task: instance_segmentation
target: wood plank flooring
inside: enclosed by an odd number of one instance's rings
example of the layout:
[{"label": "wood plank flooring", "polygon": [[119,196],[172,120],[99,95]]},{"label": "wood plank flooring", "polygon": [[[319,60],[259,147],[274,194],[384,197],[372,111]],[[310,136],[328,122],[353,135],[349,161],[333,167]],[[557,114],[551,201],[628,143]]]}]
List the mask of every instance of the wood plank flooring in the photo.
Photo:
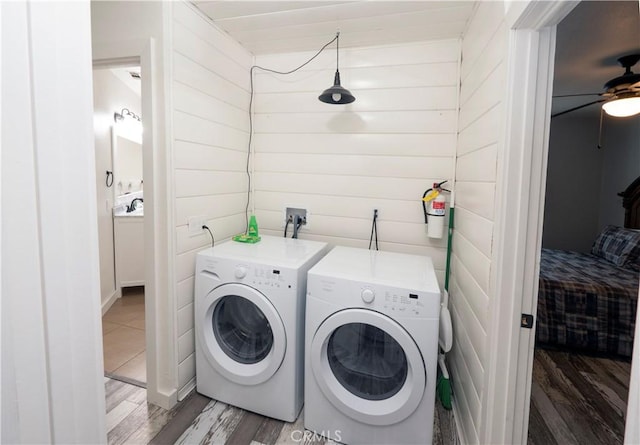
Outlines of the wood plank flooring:
[{"label": "wood plank flooring", "polygon": [[631,363],[615,360],[559,351],[535,349],[529,425],[529,444],[538,445],[619,444],[623,442]]},{"label": "wood plank flooring", "polygon": [[[535,445],[621,444],[623,440],[630,371],[630,362],[538,349],[535,351],[528,442]],[[108,441],[109,445],[130,444],[187,444],[278,445],[294,443],[291,433],[303,430],[302,416],[294,423],[286,423],[239,409],[194,393],[169,411],[146,403],[146,391],[142,388],[107,378],[105,384],[107,413]],[[434,424],[434,445],[459,444],[452,413],[443,409],[437,402]],[[334,444],[330,441],[308,437],[304,444]]]},{"label": "wood plank flooring", "polygon": [[[169,411],[145,402],[146,393],[144,389],[127,383],[107,378],[105,385],[107,397],[107,424],[109,445],[132,444],[151,444],[156,445],[181,444],[278,445],[290,444],[311,445],[327,445],[336,443],[308,434],[303,441],[295,440],[304,430],[302,413],[295,423],[288,423],[255,414],[208,398],[194,392]],[[452,412],[444,410],[437,401],[434,422],[434,445],[454,445],[458,443]]]}]

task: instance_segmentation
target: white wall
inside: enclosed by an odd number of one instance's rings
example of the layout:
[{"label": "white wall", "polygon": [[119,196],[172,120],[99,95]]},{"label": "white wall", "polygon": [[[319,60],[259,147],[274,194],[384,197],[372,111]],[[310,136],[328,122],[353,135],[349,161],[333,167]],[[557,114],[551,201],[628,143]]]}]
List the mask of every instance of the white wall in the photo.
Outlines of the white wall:
[{"label": "white wall", "polygon": [[640,175],[640,120],[636,117],[622,119],[605,116],[602,137],[602,149],[597,150],[599,127],[599,113],[576,112],[554,118],[551,122],[543,237],[543,247],[584,252],[589,252],[596,237],[603,227],[608,224],[624,226],[624,210],[622,206],[622,198],[616,195]]},{"label": "white wall", "polygon": [[[451,179],[456,139],[456,114],[458,67],[460,44],[457,39],[380,47],[340,49],[340,69],[342,85],[353,93],[357,100],[349,105],[329,105],[317,100],[320,93],[333,84],[336,56],[335,43],[303,69],[291,75],[278,75],[259,70],[255,71],[255,134],[253,147],[255,155],[255,209],[261,233],[279,236],[283,235],[285,206],[304,207],[310,212],[309,225],[301,227],[300,238],[325,241],[331,244],[368,247],[374,208],[378,210],[378,237],[380,249],[426,255],[432,256],[442,283],[446,251],[446,236],[441,240],[428,239],[421,204],[422,195],[434,182]],[[302,64],[316,52],[258,56],[257,65],[280,71],[288,71]]]},{"label": "white wall", "polygon": [[503,119],[503,95],[506,79],[506,49],[508,30],[504,20],[504,5],[500,2],[480,2],[463,39],[462,52],[460,114],[457,165],[455,229],[454,233],[450,300],[454,337],[454,346],[448,357],[451,370],[455,398],[457,421],[461,428],[465,439],[470,443],[478,443],[483,428],[482,413],[491,408],[486,406],[485,376],[489,358],[487,340],[491,322],[490,301],[493,291],[490,285],[490,273],[494,263],[493,252],[497,168]]},{"label": "white wall", "polygon": [[0,4],[2,57],[2,233],[2,443],[106,443],[104,384],[101,340],[99,270],[92,118],[91,61],[89,7],[87,2],[4,2]]},{"label": "white wall", "polygon": [[605,135],[604,139],[602,172],[601,179],[599,216],[598,221],[599,231],[608,224],[624,226],[624,210],[622,206],[622,198],[616,194],[625,190],[640,174],[640,117],[635,116],[628,118],[608,118],[604,126]]},{"label": "white wall", "polygon": [[588,114],[579,112],[552,118],[550,135],[543,233],[543,247],[547,248],[589,252],[599,229],[599,212],[603,161],[611,151],[597,148],[598,141],[599,113]]},{"label": "white wall", "polygon": [[[113,186],[109,189],[106,185],[105,170],[114,171],[112,155],[112,136],[111,129],[114,123],[113,112],[120,112],[124,107],[140,116],[140,97],[124,84],[108,69],[97,69],[93,71],[94,93],[94,122],[96,169],[96,185],[99,241],[100,245],[100,272],[101,300],[103,308],[116,293],[115,282],[113,231],[113,222],[112,213],[114,190],[117,186],[118,179],[114,180]],[[122,178],[122,174],[114,173]]]},{"label": "white wall", "polygon": [[188,5],[175,1],[173,9],[171,49],[172,65],[172,104],[171,108],[172,130],[173,172],[175,187],[175,287],[177,319],[178,387],[184,391],[192,386],[195,373],[193,309],[193,297],[195,258],[198,251],[212,244],[207,231],[192,237],[188,235],[188,217],[201,215],[219,242],[245,230],[245,212],[248,183],[246,173],[248,135],[249,71],[253,60],[250,54]]}]

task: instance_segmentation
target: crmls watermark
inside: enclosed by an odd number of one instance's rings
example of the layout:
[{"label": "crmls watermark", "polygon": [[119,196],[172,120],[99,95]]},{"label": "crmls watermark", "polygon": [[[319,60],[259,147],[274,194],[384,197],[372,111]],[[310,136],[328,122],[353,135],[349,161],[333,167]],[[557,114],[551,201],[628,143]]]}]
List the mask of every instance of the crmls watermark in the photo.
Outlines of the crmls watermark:
[{"label": "crmls watermark", "polygon": [[293,430],[290,435],[293,442],[313,441],[318,440],[322,440],[328,437],[335,441],[340,442],[342,441],[341,430],[329,431],[324,431],[314,432],[306,430]]}]

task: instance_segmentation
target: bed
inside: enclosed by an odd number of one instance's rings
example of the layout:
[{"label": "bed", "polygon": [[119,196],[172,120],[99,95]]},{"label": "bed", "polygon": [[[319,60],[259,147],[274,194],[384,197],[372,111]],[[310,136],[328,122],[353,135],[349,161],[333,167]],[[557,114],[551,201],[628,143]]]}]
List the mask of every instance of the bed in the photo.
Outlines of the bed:
[{"label": "bed", "polygon": [[594,241],[590,254],[547,249],[542,249],[540,271],[536,336],[538,346],[547,346],[601,355],[631,357],[632,353],[640,274],[640,203],[640,176],[622,193],[626,227],[606,226]]}]

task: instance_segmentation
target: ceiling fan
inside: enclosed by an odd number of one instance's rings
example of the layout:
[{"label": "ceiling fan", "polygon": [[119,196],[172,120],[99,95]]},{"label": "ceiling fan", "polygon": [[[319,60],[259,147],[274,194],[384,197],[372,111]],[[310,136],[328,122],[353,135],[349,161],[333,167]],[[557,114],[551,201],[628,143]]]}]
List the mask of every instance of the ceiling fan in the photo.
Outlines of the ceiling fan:
[{"label": "ceiling fan", "polygon": [[604,86],[604,92],[600,93],[571,94],[567,95],[552,96],[555,98],[585,96],[599,96],[602,98],[551,115],[552,118],[560,116],[586,107],[598,103],[603,103],[602,110],[609,115],[617,117],[625,117],[640,114],[640,73],[635,73],[630,70],[640,59],[640,54],[631,54],[619,58],[618,61],[625,70],[624,74],[608,81]]}]

